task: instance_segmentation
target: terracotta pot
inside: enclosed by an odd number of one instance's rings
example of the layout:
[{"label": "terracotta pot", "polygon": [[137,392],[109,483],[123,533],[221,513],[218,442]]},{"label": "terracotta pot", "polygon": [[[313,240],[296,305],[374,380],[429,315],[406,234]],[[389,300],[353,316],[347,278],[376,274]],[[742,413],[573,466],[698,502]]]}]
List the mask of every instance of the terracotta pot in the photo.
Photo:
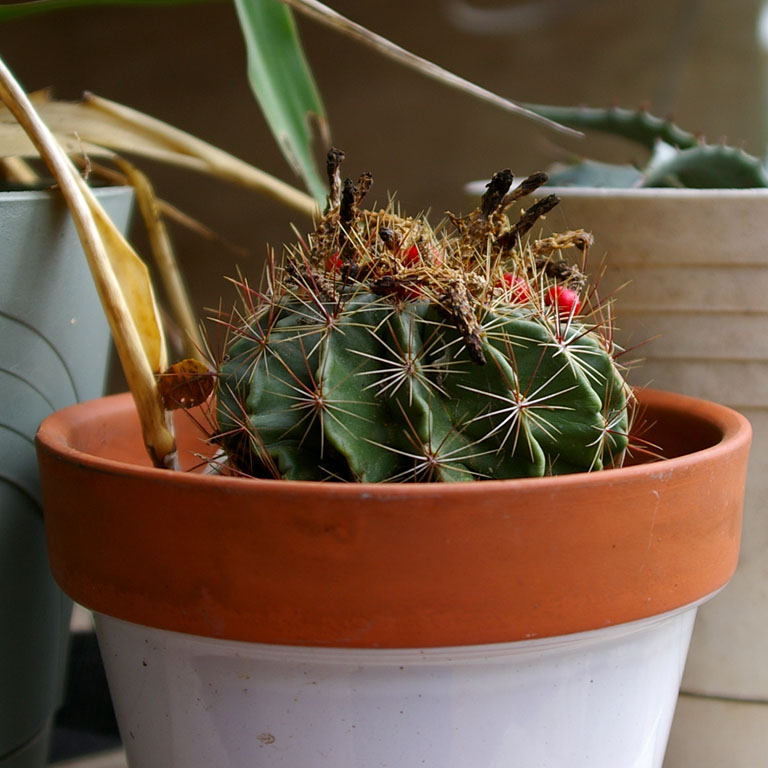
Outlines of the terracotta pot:
[{"label": "terracotta pot", "polygon": [[[726,584],[736,566],[750,427],[744,418],[722,406],[648,390],[640,395],[652,440],[665,448],[666,461],[595,473],[536,479],[453,484],[376,485],[264,481],[153,469],[145,457],[132,401],[124,395],[66,409],[47,419],[37,434],[52,570],[67,593],[96,612],[110,684],[124,674],[132,684],[127,692],[112,689],[131,765],[332,766],[336,768],[373,764],[453,766],[530,765],[545,743],[570,766],[660,766],[695,606]],[[178,421],[180,444],[193,465],[204,446],[191,418]],[[312,682],[311,717],[292,719],[303,696]],[[649,701],[643,692],[663,678],[665,701]],[[189,738],[181,736],[182,709],[195,722]],[[432,704],[422,716],[412,710],[420,695]],[[414,671],[404,692],[398,685],[403,669]],[[226,689],[236,703],[214,705]],[[350,670],[388,670],[352,678]],[[503,679],[501,698],[486,694]],[[472,724],[492,722],[496,729],[477,731]],[[653,676],[654,661],[661,659],[662,675]],[[545,677],[524,676],[535,666]]]},{"label": "terracotta pot", "polygon": [[561,204],[547,216],[544,226],[553,231],[579,226],[595,233],[594,263],[605,256],[607,267],[600,294],[616,293],[619,343],[629,346],[642,344],[632,356],[644,358],[634,374],[634,384],[650,385],[727,404],[749,418],[754,432],[745,502],[743,545],[738,570],[729,586],[728,599],[715,601],[699,612],[670,743],[666,768],[721,768],[750,768],[765,761],[768,748],[768,596],[764,555],[768,544],[768,521],[763,508],[768,489],[768,413],[764,388],[768,375],[767,297],[768,293],[768,232],[764,224],[768,200],[767,189],[727,190],[659,189],[558,189]]}]

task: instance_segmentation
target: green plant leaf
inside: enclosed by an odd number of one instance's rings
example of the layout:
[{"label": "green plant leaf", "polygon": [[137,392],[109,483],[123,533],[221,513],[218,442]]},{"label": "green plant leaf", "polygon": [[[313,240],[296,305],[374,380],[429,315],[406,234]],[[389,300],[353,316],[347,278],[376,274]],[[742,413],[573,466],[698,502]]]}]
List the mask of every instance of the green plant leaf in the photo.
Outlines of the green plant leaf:
[{"label": "green plant leaf", "polygon": [[27,0],[27,2],[17,2],[0,5],[0,21],[7,21],[40,13],[86,6],[125,5],[160,5],[183,4],[199,4],[205,2],[211,2],[211,0]]},{"label": "green plant leaf", "polygon": [[643,173],[632,165],[611,164],[587,159],[548,170],[549,179],[548,186],[571,186],[613,188],[629,188],[641,185],[643,178]]},{"label": "green plant leaf", "polygon": [[645,170],[643,186],[652,187],[726,188],[765,188],[768,184],[768,176],[760,160],[748,154],[739,148],[722,145],[712,145],[702,144],[692,148],[679,151],[673,148],[660,147]]},{"label": "green plant leaf", "polygon": [[327,192],[326,185],[319,175],[312,154],[312,122],[316,123],[320,130],[322,143],[328,145],[325,111],[303,52],[294,19],[290,10],[277,0],[234,0],[248,51],[248,70],[251,86],[267,121],[285,157],[293,168],[303,179],[309,191],[322,206]]},{"label": "green plant leaf", "polygon": [[565,107],[525,103],[521,105],[537,115],[555,121],[560,124],[579,131],[594,131],[623,138],[652,150],[659,139],[681,149],[693,147],[699,143],[696,135],[680,128],[671,121],[655,116],[644,109],[632,110],[617,107],[599,108],[581,106],[573,107]]}]

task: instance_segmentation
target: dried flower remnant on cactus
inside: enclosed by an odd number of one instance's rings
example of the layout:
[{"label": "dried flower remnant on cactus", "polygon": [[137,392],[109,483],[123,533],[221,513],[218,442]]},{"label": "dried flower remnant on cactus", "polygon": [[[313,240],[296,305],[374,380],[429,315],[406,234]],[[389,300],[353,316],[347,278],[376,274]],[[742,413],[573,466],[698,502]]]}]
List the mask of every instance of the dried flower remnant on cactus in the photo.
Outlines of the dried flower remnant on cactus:
[{"label": "dried flower remnant on cactus", "polygon": [[[246,308],[228,321],[229,337],[218,377],[218,442],[228,453],[232,470],[256,476],[304,480],[387,481],[461,481],[535,476],[593,470],[620,465],[627,445],[629,390],[615,361],[609,310],[588,287],[583,268],[592,237],[579,230],[538,241],[529,237],[537,219],[559,202],[553,196],[532,206],[511,224],[505,210],[546,181],[545,174],[535,174],[513,188],[513,174],[508,169],[494,175],[477,209],[465,216],[453,216],[434,229],[423,216],[405,217],[394,209],[367,210],[361,205],[371,185],[371,175],[341,182],[342,153],[333,149],[328,158],[329,204],[311,236],[288,249],[282,262],[271,261],[263,291],[244,290]],[[578,265],[565,260],[571,251],[579,257]]]}]

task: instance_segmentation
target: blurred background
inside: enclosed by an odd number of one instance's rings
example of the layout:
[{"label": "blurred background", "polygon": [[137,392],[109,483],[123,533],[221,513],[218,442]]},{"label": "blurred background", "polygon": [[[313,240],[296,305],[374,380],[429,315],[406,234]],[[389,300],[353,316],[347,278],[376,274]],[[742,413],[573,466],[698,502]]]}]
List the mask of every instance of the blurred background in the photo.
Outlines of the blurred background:
[{"label": "blurred background", "polygon": [[[520,101],[553,104],[638,107],[645,104],[714,142],[723,137],[761,155],[765,144],[765,55],[760,42],[760,0],[648,0],[642,3],[612,0],[440,0],[369,2],[333,0],[333,8],[405,47],[497,93]],[[245,54],[232,2],[216,0],[210,3],[153,7],[111,6],[62,10],[1,25],[0,54],[27,90],[51,86],[59,98],[77,99],[85,89],[151,114],[195,134],[292,183],[300,184],[281,157],[249,90],[245,70]],[[353,177],[369,169],[376,179],[371,195],[382,204],[394,190],[407,212],[429,209],[437,220],[447,209],[458,213],[474,207],[462,190],[465,183],[508,166],[522,176],[572,153],[594,153],[601,159],[632,160],[623,142],[605,139],[573,140],[432,82],[311,21],[298,18],[303,40],[329,115],[332,141],[347,152],[344,171]],[[311,223],[260,197],[216,181],[142,162],[156,184],[159,194],[207,224],[237,247],[230,249],[175,228],[173,235],[195,305],[203,316],[223,295],[225,306],[233,294],[223,277],[241,270],[256,281],[267,245],[292,240],[291,222],[304,231]],[[134,234],[138,248],[144,248],[138,226]],[[120,390],[119,376],[110,386]]]}]

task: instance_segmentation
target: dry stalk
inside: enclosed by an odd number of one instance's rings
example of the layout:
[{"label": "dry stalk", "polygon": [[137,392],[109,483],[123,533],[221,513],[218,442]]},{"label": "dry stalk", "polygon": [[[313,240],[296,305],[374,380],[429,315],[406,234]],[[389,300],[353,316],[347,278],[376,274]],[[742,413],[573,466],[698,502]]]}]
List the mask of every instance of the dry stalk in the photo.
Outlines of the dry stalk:
[{"label": "dry stalk", "polygon": [[112,159],[125,174],[134,190],[149,238],[150,244],[169,303],[172,315],[182,334],[183,356],[187,358],[200,358],[204,346],[194,311],[191,306],[187,293],[153,187],[147,176],[118,155]]},{"label": "dry stalk", "polygon": [[154,464],[161,467],[176,467],[176,450],[171,421],[158,396],[155,375],[166,367],[165,346],[146,268],[114,226],[49,130],[4,62],[0,57],[0,96],[33,142],[58,184],[74,221],[113,335],[118,353],[139,413],[145,445]]},{"label": "dry stalk", "polygon": [[580,132],[564,126],[542,116],[511,100],[504,98],[453,73],[401,47],[380,35],[345,17],[317,0],[281,0],[288,6],[314,20],[360,42],[381,54],[429,78],[491,104],[508,112],[524,116],[558,132],[574,136],[582,136]]}]

